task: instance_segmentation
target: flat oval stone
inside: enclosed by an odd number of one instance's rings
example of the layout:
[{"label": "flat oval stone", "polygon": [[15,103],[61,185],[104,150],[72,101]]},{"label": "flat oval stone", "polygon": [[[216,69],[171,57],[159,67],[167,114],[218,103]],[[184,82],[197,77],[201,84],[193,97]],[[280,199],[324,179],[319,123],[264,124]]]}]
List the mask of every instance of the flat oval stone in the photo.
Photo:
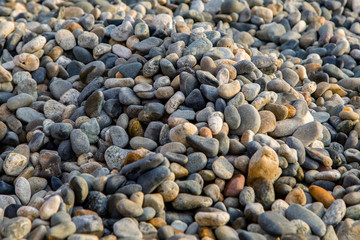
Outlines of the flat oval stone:
[{"label": "flat oval stone", "polygon": [[58,210],[60,206],[61,201],[61,197],[59,195],[55,195],[44,202],[41,207],[39,211],[40,211],[40,215],[41,219],[46,220],[50,219]]},{"label": "flat oval stone", "polygon": [[27,179],[23,177],[19,177],[16,182],[15,187],[15,192],[23,204],[27,204],[30,200],[31,196],[31,190],[29,181]]},{"label": "flat oval stone", "polygon": [[216,227],[224,225],[230,220],[230,215],[226,212],[199,212],[195,214],[195,220],[198,224],[199,226],[206,227]]},{"label": "flat oval stone", "polygon": [[233,176],[234,168],[233,166],[225,157],[221,156],[217,160],[216,159],[212,165],[212,169],[217,176],[223,179],[229,179]]},{"label": "flat oval stone", "polygon": [[209,207],[211,206],[213,201],[212,200],[211,198],[202,196],[197,196],[185,193],[180,193],[176,199],[172,202],[173,207],[177,210],[190,210],[202,207]]},{"label": "flat oval stone", "polygon": [[257,110],[253,106],[248,104],[244,104],[237,108],[240,116],[241,122],[240,126],[235,131],[234,129],[234,134],[241,135],[247,130],[251,130],[255,133],[257,133],[260,128],[261,123],[261,119],[259,114]]},{"label": "flat oval stone", "polygon": [[309,210],[297,204],[293,204],[288,207],[285,213],[287,218],[290,220],[297,219],[303,220],[305,222],[309,225],[313,233],[321,237],[325,235],[326,231],[326,226],[325,224],[316,214]]},{"label": "flat oval stone", "polygon": [[336,199],[332,204],[326,211],[322,219],[326,225],[335,225],[339,223],[345,215],[346,211],[346,205],[343,199]]},{"label": "flat oval stone", "polygon": [[280,236],[284,234],[291,233],[296,233],[296,227],[287,219],[282,215],[276,212],[272,212],[268,211],[263,213],[258,217],[258,220],[260,227],[268,233],[275,236]]}]

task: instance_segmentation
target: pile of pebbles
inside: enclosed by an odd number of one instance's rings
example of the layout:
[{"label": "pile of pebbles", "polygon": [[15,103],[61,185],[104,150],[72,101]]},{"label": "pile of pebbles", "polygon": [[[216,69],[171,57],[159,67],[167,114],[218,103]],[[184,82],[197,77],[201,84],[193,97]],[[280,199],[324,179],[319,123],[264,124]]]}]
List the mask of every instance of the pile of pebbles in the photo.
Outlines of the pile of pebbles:
[{"label": "pile of pebbles", "polygon": [[114,0],[30,1],[0,0],[0,239],[58,239],[81,240],[145,239],[296,240],[358,240],[360,235],[360,65],[360,0],[298,0]]}]

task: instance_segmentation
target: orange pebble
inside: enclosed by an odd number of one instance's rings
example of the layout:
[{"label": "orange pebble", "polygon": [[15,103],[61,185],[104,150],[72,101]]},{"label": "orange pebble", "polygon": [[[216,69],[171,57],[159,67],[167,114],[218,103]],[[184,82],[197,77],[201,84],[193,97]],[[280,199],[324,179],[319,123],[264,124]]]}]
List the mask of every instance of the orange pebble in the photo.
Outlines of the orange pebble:
[{"label": "orange pebble", "polygon": [[67,24],[64,26],[64,29],[71,31],[71,32],[75,30],[75,29],[79,29],[83,30],[82,26],[79,24],[75,22],[71,22]]},{"label": "orange pebble", "polygon": [[345,107],[345,109],[344,107],[342,111],[351,111],[352,113],[353,109],[350,107]]},{"label": "orange pebble", "polygon": [[294,204],[298,204],[304,206],[306,203],[306,196],[304,192],[301,188],[295,187],[297,188],[292,189],[287,195],[285,199],[285,200],[289,205]]},{"label": "orange pebble", "polygon": [[166,225],[167,225],[166,221],[161,218],[157,217],[154,218],[149,221],[150,225],[151,224],[156,228],[158,229]]},{"label": "orange pebble", "polygon": [[288,114],[287,118],[293,118],[295,116],[296,112],[296,111],[295,107],[289,104],[284,105],[288,108]]},{"label": "orange pebble", "polygon": [[131,163],[135,162],[144,158],[150,153],[150,151],[144,148],[139,148],[132,152],[127,155],[124,161],[124,166]]},{"label": "orange pebble", "polygon": [[309,188],[309,192],[314,199],[322,203],[325,207],[326,208],[330,207],[331,205],[335,200],[333,196],[326,190],[325,189],[315,185],[311,185]]},{"label": "orange pebble", "polygon": [[207,127],[202,127],[199,132],[199,135],[203,137],[211,138],[213,137],[212,134],[211,130]]}]

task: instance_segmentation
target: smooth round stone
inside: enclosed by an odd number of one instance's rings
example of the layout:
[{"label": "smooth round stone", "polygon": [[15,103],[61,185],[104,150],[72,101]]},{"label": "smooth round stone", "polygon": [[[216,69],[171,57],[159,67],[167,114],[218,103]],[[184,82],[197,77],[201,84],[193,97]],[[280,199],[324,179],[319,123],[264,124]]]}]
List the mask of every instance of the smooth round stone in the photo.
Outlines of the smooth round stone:
[{"label": "smooth round stone", "polygon": [[116,45],[113,45],[112,50],[115,54],[121,58],[123,58],[127,59],[131,57],[132,53],[130,49],[124,46],[118,44],[114,44]]},{"label": "smooth round stone", "polygon": [[6,106],[7,106],[9,110],[14,111],[18,109],[18,108],[25,107],[29,106],[34,100],[32,96],[28,94],[24,93],[20,93],[20,94],[10,98],[11,99],[8,99]]},{"label": "smooth round stone", "polygon": [[132,201],[127,199],[123,199],[119,201],[116,206],[120,214],[125,217],[138,217],[142,215],[143,214],[143,210],[139,205]]},{"label": "smooth round stone", "polygon": [[221,97],[225,99],[229,99],[236,95],[240,90],[240,82],[235,80],[235,81],[221,85],[217,88],[217,92],[219,95]]},{"label": "smooth round stone", "polygon": [[110,137],[113,144],[114,145],[119,147],[122,148],[127,146],[129,139],[129,138],[125,130],[122,128],[118,126],[114,126],[109,129],[109,131]]},{"label": "smooth round stone", "polygon": [[122,218],[122,219],[116,222],[113,226],[113,230],[115,235],[120,238],[135,238],[140,239],[144,236],[143,235],[140,230],[139,230],[137,221],[131,218]]},{"label": "smooth round stone", "polygon": [[259,224],[263,230],[272,235],[276,236],[280,236],[284,234],[291,233],[296,233],[296,227],[287,219],[282,215],[278,213],[270,211],[261,214],[258,218],[258,220]]},{"label": "smooth round stone", "polygon": [[157,143],[154,141],[150,139],[143,137],[136,136],[138,137],[133,137],[130,141],[130,146],[134,149],[144,148],[150,150],[150,151],[156,148],[157,147]]},{"label": "smooth round stone", "polygon": [[206,227],[218,227],[224,225],[230,220],[230,215],[226,212],[221,212],[223,211],[219,212],[199,212],[195,214],[195,220],[198,224],[199,226]]},{"label": "smooth round stone", "polygon": [[223,179],[229,179],[233,176],[234,168],[232,164],[225,158],[221,156],[217,160],[216,159],[212,165],[212,169],[217,176]]},{"label": "smooth round stone", "polygon": [[88,32],[86,31],[84,32],[78,36],[78,46],[86,48],[91,49],[95,48],[98,44],[98,40],[99,40],[98,36],[94,33],[92,32]]},{"label": "smooth round stone", "polygon": [[24,170],[27,165],[29,161],[24,155],[17,153],[16,153],[13,152],[9,154],[4,161],[3,165],[3,169],[7,175],[13,176],[17,176]]},{"label": "smooth round stone", "polygon": [[224,113],[225,122],[228,124],[230,129],[236,129],[240,126],[241,120],[240,115],[238,111],[233,105],[230,105],[226,107]]},{"label": "smooth round stone", "polygon": [[189,172],[189,174],[198,172],[199,171],[205,168],[205,167],[207,163],[207,159],[205,154],[200,152],[196,152],[188,155],[188,161],[185,165],[185,167]]},{"label": "smooth round stone", "polygon": [[172,201],[178,196],[179,192],[179,185],[172,181],[165,181],[160,185],[158,189],[158,193],[159,193],[162,195],[164,202],[170,202]]},{"label": "smooth round stone", "polygon": [[27,204],[30,200],[31,196],[31,190],[29,181],[27,179],[23,177],[19,177],[16,182],[15,187],[15,192],[23,204]]},{"label": "smooth round stone", "polygon": [[76,59],[77,60],[85,64],[87,64],[93,61],[94,61],[94,59],[90,52],[86,49],[82,47],[76,46],[72,49],[72,51]]},{"label": "smooth round stone", "polygon": [[41,49],[42,49],[46,42],[46,38],[42,36],[38,36],[25,44],[22,48],[22,52],[29,53],[33,53]]},{"label": "smooth round stone", "polygon": [[20,239],[24,237],[30,232],[31,228],[31,220],[25,217],[17,217],[9,219],[3,221],[2,226],[2,230],[1,235],[6,238],[15,239]]},{"label": "smooth round stone", "polygon": [[74,36],[70,31],[65,29],[61,29],[56,33],[55,37],[57,44],[66,51],[73,49],[76,45],[76,41]]},{"label": "smooth round stone", "polygon": [[[106,67],[103,61],[93,61],[84,66],[81,70],[79,74],[82,81],[88,84],[90,82],[93,80],[95,80],[95,78],[101,76],[104,72]],[[101,81],[103,81],[102,78]]]},{"label": "smooth round stone", "polygon": [[5,39],[9,34],[13,32],[15,28],[15,24],[13,22],[9,21],[5,21],[0,24],[0,34],[1,38]]},{"label": "smooth round stone", "polygon": [[72,149],[75,153],[80,155],[81,154],[89,152],[90,148],[90,144],[87,136],[82,130],[78,129],[75,129],[71,132],[70,137]]},{"label": "smooth round stone", "polygon": [[40,215],[41,219],[46,220],[50,219],[54,214],[56,214],[60,206],[61,201],[61,197],[59,195],[55,195],[44,202],[41,207],[39,211],[40,211]]}]

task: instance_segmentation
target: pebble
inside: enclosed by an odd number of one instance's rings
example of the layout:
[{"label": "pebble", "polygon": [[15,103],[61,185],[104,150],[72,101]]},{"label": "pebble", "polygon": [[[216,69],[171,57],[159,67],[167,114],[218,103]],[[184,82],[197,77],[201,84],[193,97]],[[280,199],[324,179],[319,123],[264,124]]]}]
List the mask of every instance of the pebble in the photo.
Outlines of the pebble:
[{"label": "pebble", "polygon": [[25,178],[23,177],[19,177],[16,182],[15,187],[15,193],[22,203],[22,204],[26,205],[30,200],[31,196],[31,190],[29,181]]},{"label": "pebble", "polygon": [[217,176],[223,179],[229,179],[233,176],[234,168],[232,164],[225,158],[223,157],[219,157],[218,159],[214,161],[212,165],[212,169]]},{"label": "pebble", "polygon": [[60,47],[66,51],[73,49],[76,45],[76,41],[74,36],[70,31],[65,29],[62,29],[56,32],[55,37],[57,43]]},{"label": "pebble", "polygon": [[205,227],[203,226],[210,227],[218,227],[224,225],[230,220],[230,216],[228,213],[224,212],[198,212],[195,216],[195,220],[198,224],[200,226]]},{"label": "pebble", "polygon": [[27,159],[27,157],[19,153],[15,153],[13,152],[9,154],[4,161],[3,165],[3,169],[7,175],[12,176],[18,176],[27,165],[29,161],[29,159]]},{"label": "pebble", "polygon": [[44,202],[41,207],[39,211],[40,211],[40,215],[41,219],[46,220],[47,220],[53,216],[58,210],[60,206],[61,200],[62,200],[60,196],[59,195],[55,195]]}]

